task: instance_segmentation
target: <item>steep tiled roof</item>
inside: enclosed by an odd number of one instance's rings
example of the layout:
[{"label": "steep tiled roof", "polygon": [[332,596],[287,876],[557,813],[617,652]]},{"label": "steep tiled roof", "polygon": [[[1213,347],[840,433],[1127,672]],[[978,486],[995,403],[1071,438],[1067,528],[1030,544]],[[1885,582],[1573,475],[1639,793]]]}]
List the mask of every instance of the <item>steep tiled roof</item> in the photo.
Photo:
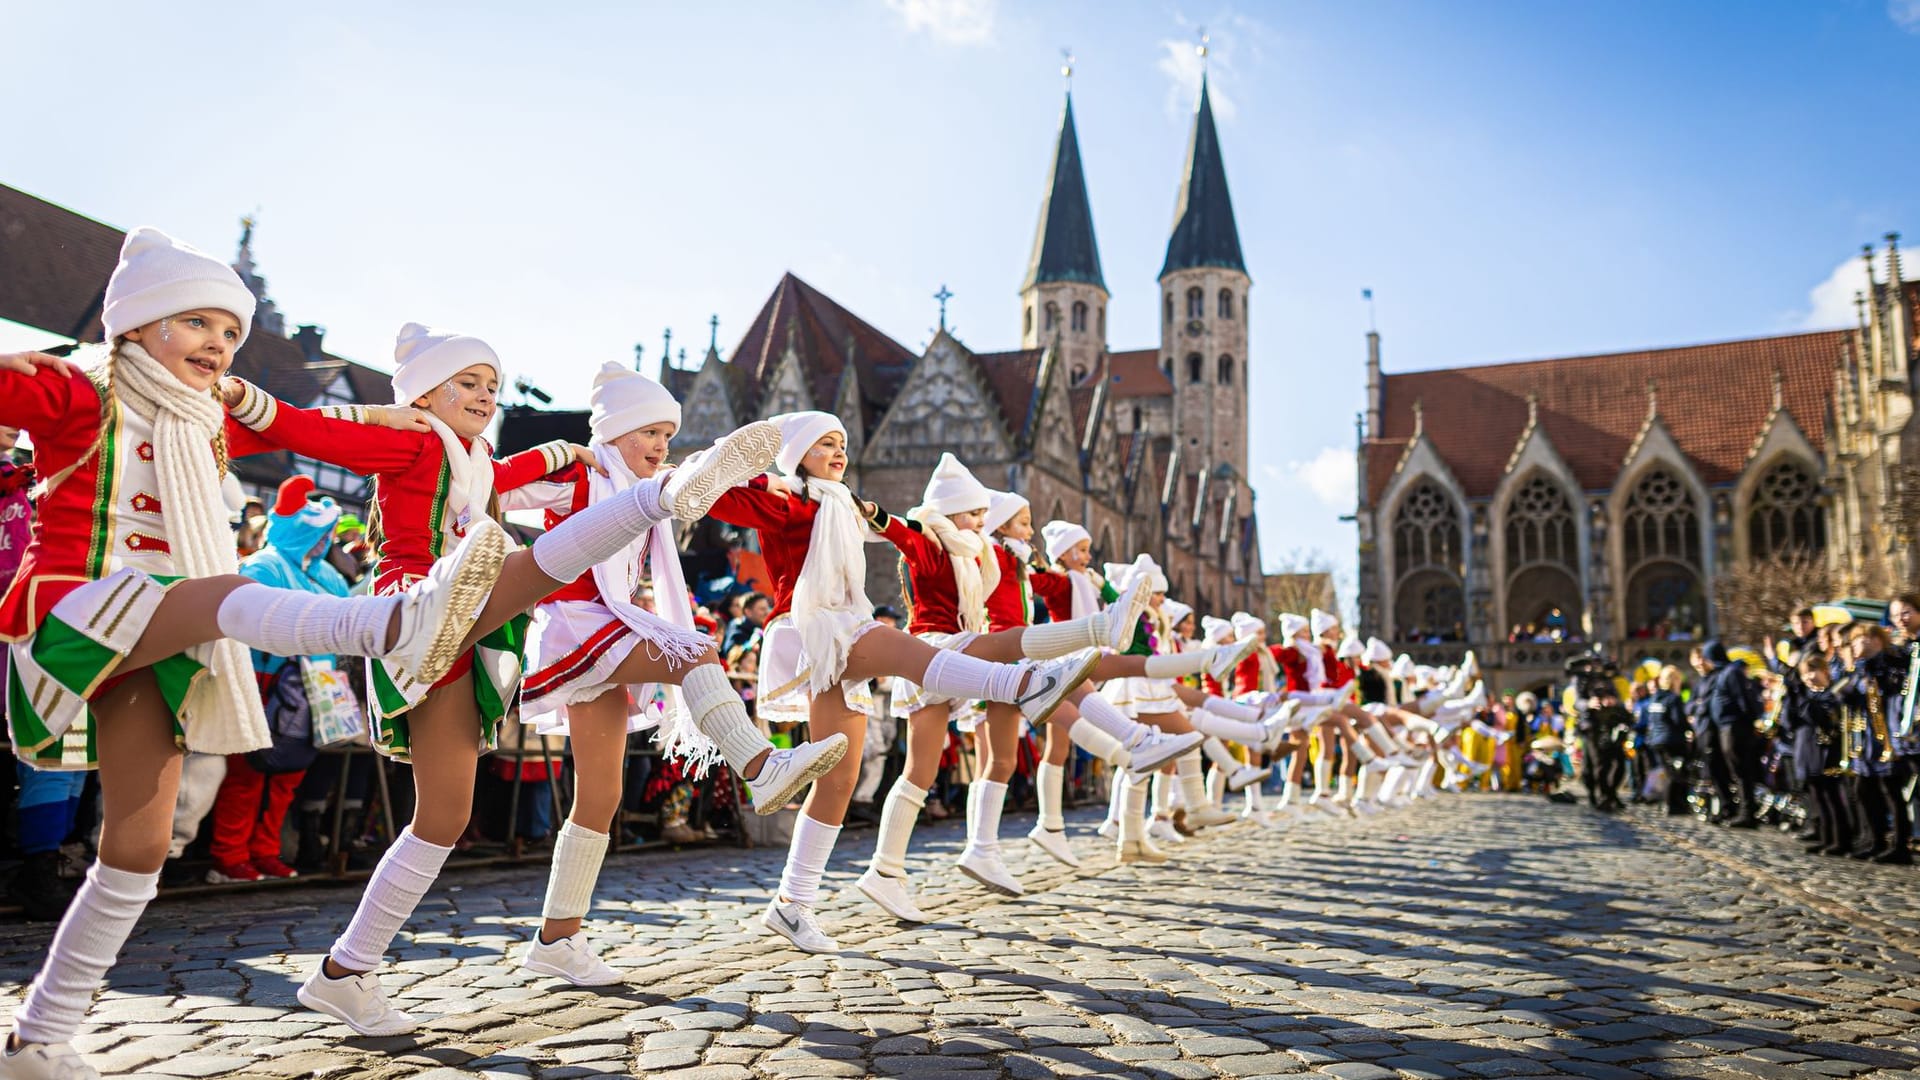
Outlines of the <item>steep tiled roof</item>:
[{"label": "steep tiled roof", "polygon": [[1087,283],[1105,289],[1078,144],[1070,93],[1065,104],[1053,165],[1050,170],[1047,195],[1042,206],[1023,290],[1037,283],[1065,281]]},{"label": "steep tiled roof", "polygon": [[0,184],[0,318],[81,340],[98,341],[102,337],[99,315],[106,283],[116,263],[123,232],[15,189]]},{"label": "steep tiled roof", "polygon": [[1177,201],[1174,224],[1160,276],[1182,268],[1219,267],[1245,272],[1239,238],[1205,76],[1189,142],[1186,164]]},{"label": "steep tiled roof", "polygon": [[1035,418],[1032,413],[1037,396],[1035,392],[1044,350],[1035,348],[1004,352],[975,354],[975,360],[979,363],[1010,430],[1018,438],[1028,435],[1028,427]]},{"label": "steep tiled roof", "polygon": [[1413,435],[1415,402],[1422,404],[1424,431],[1470,497],[1491,496],[1527,422],[1529,393],[1537,395],[1539,424],[1585,490],[1604,490],[1612,486],[1648,413],[1648,383],[1655,385],[1660,418],[1707,484],[1729,483],[1738,475],[1772,408],[1772,371],[1780,374],[1783,406],[1817,449],[1824,447],[1835,367],[1850,332],[1822,331],[1665,349],[1385,375],[1382,432],[1366,449],[1368,499],[1377,502]]},{"label": "steep tiled roof", "polygon": [[1110,353],[1110,395],[1116,398],[1126,398],[1150,396],[1171,396],[1174,388],[1159,364],[1160,353],[1156,348]]},{"label": "steep tiled roof", "polygon": [[864,421],[870,431],[905,379],[915,358],[912,352],[791,273],[785,273],[733,352],[729,363],[738,369],[753,399],[746,404],[752,409],[766,381],[772,377],[791,340],[808,379],[816,404],[825,410],[834,407],[850,344],[863,396]]}]

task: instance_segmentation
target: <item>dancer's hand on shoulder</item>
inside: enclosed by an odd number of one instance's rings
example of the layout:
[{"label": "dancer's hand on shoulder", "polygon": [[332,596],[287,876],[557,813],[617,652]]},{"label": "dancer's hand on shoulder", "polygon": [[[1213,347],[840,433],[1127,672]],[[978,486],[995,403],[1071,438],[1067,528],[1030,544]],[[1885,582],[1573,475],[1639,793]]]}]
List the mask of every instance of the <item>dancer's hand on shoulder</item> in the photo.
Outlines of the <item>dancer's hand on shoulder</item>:
[{"label": "dancer's hand on shoulder", "polygon": [[429,433],[432,429],[423,412],[416,408],[408,406],[369,406],[369,419],[372,424],[396,430]]},{"label": "dancer's hand on shoulder", "polygon": [[228,409],[236,408],[241,404],[245,391],[245,382],[237,377],[228,375],[221,378],[217,384],[217,392],[224,406]]},{"label": "dancer's hand on shoulder", "polygon": [[567,444],[573,461],[582,465],[603,476],[608,475],[608,470],[601,465],[596,454],[589,447],[578,444]]},{"label": "dancer's hand on shoulder", "polygon": [[0,353],[0,370],[11,371],[31,376],[36,374],[41,367],[51,368],[63,375],[70,376],[77,370],[68,360],[45,353],[34,351],[13,353]]}]

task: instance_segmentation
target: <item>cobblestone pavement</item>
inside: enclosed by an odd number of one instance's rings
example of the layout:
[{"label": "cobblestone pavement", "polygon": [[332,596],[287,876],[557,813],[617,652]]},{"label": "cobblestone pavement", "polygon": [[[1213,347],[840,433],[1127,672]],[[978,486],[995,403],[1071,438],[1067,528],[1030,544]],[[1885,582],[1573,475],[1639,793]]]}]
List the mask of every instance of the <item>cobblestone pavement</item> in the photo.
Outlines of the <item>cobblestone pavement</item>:
[{"label": "cobblestone pavement", "polygon": [[[317,887],[155,907],[134,937],[79,1042],[105,1072],[162,1076],[661,1076],[691,1080],[858,1075],[1228,1077],[1313,1073],[1346,1078],[1566,1075],[1585,1077],[1920,1075],[1920,1000],[1920,920],[1911,870],[1807,858],[1783,835],[1737,833],[1639,814],[1616,820],[1531,797],[1486,795],[1428,800],[1415,810],[1356,820],[1322,817],[1274,830],[1243,824],[1183,846],[1170,867],[1117,868],[1078,818],[1089,869],[1069,873],[1013,842],[1011,861],[1032,892],[1018,901],[991,897],[947,867],[961,836],[956,826],[923,828],[915,868],[937,867],[925,903],[942,921],[911,929],[883,920],[850,889],[873,833],[848,833],[829,874],[825,919],[850,949],[838,958],[807,957],[749,929],[783,853],[727,850],[610,859],[590,928],[632,982],[611,992],[585,992],[524,974],[502,955],[530,935],[546,876],[541,868],[449,874],[399,941],[384,985],[428,1023],[414,1039],[362,1039],[296,1006],[292,991],[350,914],[358,889]],[[13,925],[0,932],[0,1004],[14,1006],[50,931]]]}]

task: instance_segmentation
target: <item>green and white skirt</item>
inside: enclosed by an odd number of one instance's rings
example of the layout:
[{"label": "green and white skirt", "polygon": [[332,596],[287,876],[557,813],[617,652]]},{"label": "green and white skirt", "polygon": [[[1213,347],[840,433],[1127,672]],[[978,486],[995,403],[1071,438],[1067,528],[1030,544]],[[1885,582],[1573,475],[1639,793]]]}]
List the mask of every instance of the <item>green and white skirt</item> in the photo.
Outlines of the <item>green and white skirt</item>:
[{"label": "green and white skirt", "polygon": [[[149,574],[128,568],[74,589],[58,602],[31,636],[10,644],[7,680],[7,722],[15,756],[33,767],[52,770],[83,770],[97,768],[97,723],[88,699],[112,682],[121,663],[140,640],[168,589],[182,577]],[[164,658],[150,667],[172,718],[175,743],[184,750],[188,742],[180,714],[191,690],[208,669],[184,651]]]},{"label": "green and white skirt", "polygon": [[367,660],[369,738],[378,751],[401,762],[411,761],[408,715],[432,690],[448,686],[470,671],[479,720],[477,738],[481,754],[498,748],[498,725],[516,705],[525,668],[524,657],[529,616],[521,614],[485,636],[435,684],[428,686],[393,671],[377,658]]}]

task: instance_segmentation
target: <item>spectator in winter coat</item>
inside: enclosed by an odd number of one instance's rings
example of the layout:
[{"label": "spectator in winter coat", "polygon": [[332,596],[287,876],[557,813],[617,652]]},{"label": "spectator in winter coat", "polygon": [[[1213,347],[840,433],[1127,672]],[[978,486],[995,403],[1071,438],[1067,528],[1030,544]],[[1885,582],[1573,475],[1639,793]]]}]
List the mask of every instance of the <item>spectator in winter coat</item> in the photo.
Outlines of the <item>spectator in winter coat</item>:
[{"label": "spectator in winter coat", "polygon": [[[1731,660],[1724,645],[1715,639],[1702,646],[1701,654],[1709,670],[1701,686],[1704,714],[1710,725],[1708,760],[1721,805],[1721,818],[1732,817],[1731,828],[1758,828],[1761,742],[1754,725],[1762,714],[1760,689],[1748,675],[1743,664]],[[1737,785],[1737,812],[1733,809]]]}]

